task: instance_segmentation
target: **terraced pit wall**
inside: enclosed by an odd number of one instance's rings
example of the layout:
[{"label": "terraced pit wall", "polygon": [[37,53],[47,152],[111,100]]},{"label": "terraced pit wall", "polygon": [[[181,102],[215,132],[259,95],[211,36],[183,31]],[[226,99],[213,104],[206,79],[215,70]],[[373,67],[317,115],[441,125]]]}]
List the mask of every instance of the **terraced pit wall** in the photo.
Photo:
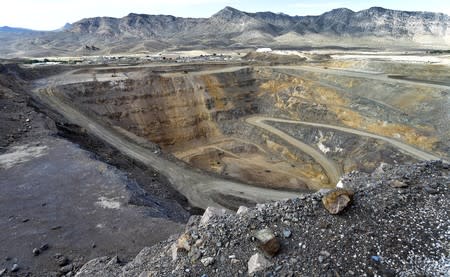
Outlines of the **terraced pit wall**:
[{"label": "terraced pit wall", "polygon": [[92,82],[66,85],[58,89],[80,109],[87,112],[93,112],[99,118],[158,144],[164,148],[172,148],[196,141],[205,141],[221,136],[221,131],[215,122],[219,120],[234,118],[248,114],[256,110],[254,93],[256,80],[249,68],[235,72],[212,75],[193,76],[188,74],[179,76],[165,77],[158,75],[151,75],[141,79],[101,82]]},{"label": "terraced pit wall", "polygon": [[[449,114],[444,108],[448,100],[440,91],[411,85],[395,85],[378,81],[307,72],[302,70],[265,67],[238,67],[221,70],[189,71],[164,71],[158,72],[143,68],[137,78],[77,83],[57,87],[55,95],[64,98],[78,109],[121,131],[140,137],[157,144],[166,151],[195,168],[252,185],[293,190],[314,190],[335,185],[328,177],[322,165],[296,147],[268,131],[247,123],[245,119],[251,116],[260,115],[347,127],[397,139],[420,149],[445,155],[448,146],[442,135],[449,131],[448,124],[441,119]],[[379,141],[318,128],[310,128],[296,124],[274,124],[270,124],[290,136],[309,145],[338,167],[337,171],[345,173],[355,170],[371,172],[382,162],[391,163],[405,163],[417,161],[412,157],[401,153],[390,145]],[[411,99],[423,99],[420,106],[411,105]]]}]

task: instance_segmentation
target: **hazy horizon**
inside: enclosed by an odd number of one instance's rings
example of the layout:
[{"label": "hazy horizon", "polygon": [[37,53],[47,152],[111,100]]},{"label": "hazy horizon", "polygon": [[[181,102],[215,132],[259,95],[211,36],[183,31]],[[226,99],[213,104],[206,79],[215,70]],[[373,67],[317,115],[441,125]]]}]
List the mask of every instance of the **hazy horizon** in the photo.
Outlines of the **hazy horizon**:
[{"label": "hazy horizon", "polygon": [[118,0],[99,0],[95,1],[81,0],[43,0],[39,1],[25,0],[17,0],[4,5],[0,12],[0,26],[6,26],[39,30],[54,30],[60,28],[66,24],[75,22],[84,18],[101,16],[122,17],[130,13],[151,14],[164,14],[185,17],[209,17],[226,6],[230,6],[246,12],[259,12],[268,11],[293,15],[318,15],[336,8],[348,8],[354,11],[364,10],[374,6],[378,6],[389,9],[413,11],[421,11],[438,12],[450,14],[450,6],[446,0],[430,0],[426,2],[415,3],[407,0],[391,1],[386,0],[366,1],[347,0],[331,2],[327,0],[304,1],[286,0],[276,2],[265,0],[256,1],[228,0],[194,0],[190,1],[176,0],[167,0],[162,3],[154,0],[130,0],[125,3]]}]

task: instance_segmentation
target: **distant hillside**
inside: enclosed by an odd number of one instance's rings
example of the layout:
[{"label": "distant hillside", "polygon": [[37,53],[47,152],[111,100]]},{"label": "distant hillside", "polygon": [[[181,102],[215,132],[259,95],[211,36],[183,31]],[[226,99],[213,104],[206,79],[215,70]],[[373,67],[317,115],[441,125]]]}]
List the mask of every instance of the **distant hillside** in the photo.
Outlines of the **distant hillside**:
[{"label": "distant hillside", "polygon": [[[450,45],[450,16],[440,13],[398,11],[375,7],[357,12],[343,8],[330,11],[318,16],[292,16],[269,12],[247,13],[230,7],[226,7],[209,18],[185,18],[163,15],[130,14],[122,18],[100,17],[83,19],[54,32],[37,33],[30,30],[5,27],[0,28],[0,38],[10,39],[11,44],[0,46],[0,55],[10,55],[18,50],[38,55],[54,51],[54,55],[69,53],[89,54],[91,48],[100,53],[138,52],[180,48],[187,49],[257,47],[265,46],[290,48],[294,47],[343,46],[378,47],[396,46],[401,47],[445,47]],[[27,36],[11,38],[6,34],[15,34],[27,32]],[[86,45],[96,46],[88,49]]]},{"label": "distant hillside", "polygon": [[22,28],[18,28],[6,26],[2,26],[4,27],[0,27],[0,32],[9,33],[29,33],[34,32],[33,30]]}]

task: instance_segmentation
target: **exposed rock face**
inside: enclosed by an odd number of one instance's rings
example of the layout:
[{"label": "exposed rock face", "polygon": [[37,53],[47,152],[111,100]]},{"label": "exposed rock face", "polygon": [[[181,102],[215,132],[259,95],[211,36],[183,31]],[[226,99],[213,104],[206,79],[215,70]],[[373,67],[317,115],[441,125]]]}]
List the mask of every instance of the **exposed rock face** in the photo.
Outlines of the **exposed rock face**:
[{"label": "exposed rock face", "polygon": [[136,14],[132,13],[120,19],[108,17],[99,17],[84,19],[73,24],[67,31],[75,33],[92,34],[102,35],[108,37],[112,36],[117,37],[125,34],[140,37],[153,37],[158,36],[158,38],[174,31],[179,31],[183,30],[183,26],[188,26],[187,22],[191,21],[195,22],[195,20],[184,19],[171,16],[159,15],[160,16],[152,15]]},{"label": "exposed rock face", "polygon": [[[323,43],[322,38],[336,42],[344,38],[356,38],[365,37],[373,40],[384,36],[387,40],[376,42],[392,45],[396,42],[390,39],[402,39],[420,44],[432,41],[441,45],[450,44],[449,16],[441,13],[397,11],[375,7],[357,12],[346,9],[336,9],[318,16],[292,16],[267,12],[249,13],[227,7],[208,18],[183,18],[165,15],[130,14],[122,18],[101,17],[87,18],[66,26],[54,32],[39,32],[23,29],[6,27],[0,28],[0,34],[13,42],[0,48],[0,53],[12,54],[17,46],[24,50],[49,55],[48,49],[54,48],[56,53],[60,53],[61,45],[67,46],[67,53],[74,51],[83,54],[85,50],[82,46],[88,44],[97,45],[106,53],[139,50],[159,50],[178,45],[183,47],[202,48],[206,46],[216,47],[231,46],[241,46],[280,45],[297,46],[304,36],[308,36],[309,40],[319,37],[317,43]],[[357,39],[352,43],[359,43],[362,41]]]},{"label": "exposed rock face", "polygon": [[[210,264],[210,259],[192,261],[190,253],[180,253],[177,261],[172,261],[169,253],[164,255],[174,241],[170,240],[153,247],[144,249],[133,261],[122,267],[119,274],[116,264],[106,268],[103,264],[90,262],[81,269],[77,276],[101,276],[105,273],[109,276],[138,276],[143,272],[155,271],[156,276],[183,276],[190,274],[197,276],[225,276],[244,275],[247,267],[249,274],[260,276],[326,276],[332,274],[342,276],[358,276],[369,275],[390,276],[447,275],[450,268],[450,258],[448,250],[450,220],[450,212],[447,208],[450,204],[450,165],[439,162],[428,162],[411,165],[386,168],[384,173],[367,174],[355,172],[347,176],[346,182],[351,183],[350,187],[356,188],[353,203],[347,210],[344,216],[337,217],[330,214],[318,204],[322,194],[316,193],[300,198],[260,205],[256,208],[250,208],[248,212],[237,216],[231,215],[213,219],[205,225],[192,226],[186,232],[204,242],[198,247],[205,257],[213,257],[215,262]],[[269,227],[275,233],[280,234],[288,227],[292,232],[291,236],[279,238],[284,250],[272,258],[264,258],[262,253],[255,252],[258,241],[251,239],[255,231]],[[391,180],[408,180],[408,188],[394,188],[390,186]]]},{"label": "exposed rock face", "polygon": [[[248,112],[250,104],[245,102],[240,104],[238,99],[233,98],[244,97],[238,93],[252,87],[252,73],[244,72],[227,73],[220,76],[157,76],[150,74],[142,79],[111,82],[98,82],[69,85],[60,88],[80,109],[93,112],[100,117],[116,124],[124,129],[164,147],[186,143],[194,140],[211,139],[221,134],[218,127],[213,120],[218,117],[232,116],[233,112],[244,113]],[[237,91],[233,93],[225,93],[227,87],[231,87]],[[250,93],[247,91],[244,96]]]},{"label": "exposed rock face", "polygon": [[[285,14],[276,14],[268,12],[252,13],[243,12],[230,7],[227,7],[207,19],[178,18],[171,16],[161,15],[157,16],[132,14],[120,19],[103,17],[84,19],[73,24],[70,32],[85,34],[95,34],[115,36],[132,35],[139,37],[156,37],[160,38],[183,34],[193,37],[200,36],[216,35],[219,26],[221,31],[221,36],[228,36],[232,34],[249,32],[253,30],[257,30],[271,36],[277,36],[292,31],[300,34],[315,33],[358,36],[376,35],[374,36],[411,37],[420,35],[441,36],[449,36],[446,27],[450,20],[448,16],[444,14],[425,12],[413,12],[392,10],[376,7],[356,12],[345,8],[332,10],[319,16],[289,16]],[[192,33],[192,27],[199,31]]]},{"label": "exposed rock face", "polygon": [[[104,69],[96,71],[99,81],[63,85],[55,88],[54,95],[64,95],[78,109],[91,115],[120,131],[125,131],[139,137],[160,145],[164,153],[169,153],[197,168],[257,186],[294,190],[317,189],[334,186],[336,177],[330,179],[323,167],[301,151],[270,131],[243,122],[250,115],[263,114],[278,118],[285,117],[361,129],[387,137],[395,137],[402,133],[401,140],[432,152],[445,152],[447,125],[425,125],[437,118],[446,118],[448,111],[440,107],[447,100],[436,90],[414,92],[425,108],[439,106],[439,109],[430,108],[425,111],[395,106],[388,107],[376,99],[387,102],[395,101],[390,98],[394,93],[398,102],[410,101],[413,90],[400,87],[393,92],[380,86],[376,95],[365,96],[367,91],[373,94],[369,85],[361,85],[362,82],[320,74],[305,74],[290,68],[248,67],[234,67],[225,71],[210,71],[212,65],[204,65],[199,68],[189,65],[174,66],[176,72],[168,73],[168,67],[136,69],[129,73],[130,79],[125,79],[123,72]],[[389,143],[376,139],[331,129],[273,121],[268,124],[294,138],[310,145],[326,158],[335,162],[337,171],[346,173],[356,170],[371,172],[380,162],[393,163],[416,162],[415,158],[399,150]],[[230,208],[237,208],[241,204],[219,197],[221,205]],[[86,70],[84,74],[89,81],[93,71]],[[111,73],[117,74],[112,81],[101,81],[111,77]],[[399,111],[404,109],[410,111],[407,117]],[[321,79],[327,77],[329,84],[325,85]],[[425,101],[420,98],[425,93],[429,96]],[[346,93],[348,86],[352,86],[352,93]]]}]

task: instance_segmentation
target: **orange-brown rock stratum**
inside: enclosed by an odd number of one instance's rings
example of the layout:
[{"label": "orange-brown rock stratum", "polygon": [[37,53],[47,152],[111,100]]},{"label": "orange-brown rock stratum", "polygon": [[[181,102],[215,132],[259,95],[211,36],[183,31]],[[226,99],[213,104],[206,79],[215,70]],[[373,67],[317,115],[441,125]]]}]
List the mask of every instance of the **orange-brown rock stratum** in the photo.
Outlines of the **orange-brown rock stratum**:
[{"label": "orange-brown rock stratum", "polygon": [[[372,75],[363,71],[313,66],[208,65],[134,66],[111,68],[91,68],[87,70],[76,70],[36,82],[36,96],[88,131],[114,145],[129,155],[149,164],[171,180],[175,188],[182,192],[192,204],[202,207],[216,205],[236,208],[240,203],[257,202],[263,199],[282,198],[294,193],[301,193],[335,186],[343,174],[355,170],[370,172],[381,163],[405,163],[418,160],[447,159],[449,146],[445,138],[450,128],[440,120],[430,123],[435,118],[440,118],[447,113],[440,102],[447,97],[441,90],[447,86],[414,81],[393,79],[384,74]],[[422,107],[404,106],[413,96],[421,100]],[[145,145],[150,142],[157,145],[163,150],[153,150],[146,154]]]}]

